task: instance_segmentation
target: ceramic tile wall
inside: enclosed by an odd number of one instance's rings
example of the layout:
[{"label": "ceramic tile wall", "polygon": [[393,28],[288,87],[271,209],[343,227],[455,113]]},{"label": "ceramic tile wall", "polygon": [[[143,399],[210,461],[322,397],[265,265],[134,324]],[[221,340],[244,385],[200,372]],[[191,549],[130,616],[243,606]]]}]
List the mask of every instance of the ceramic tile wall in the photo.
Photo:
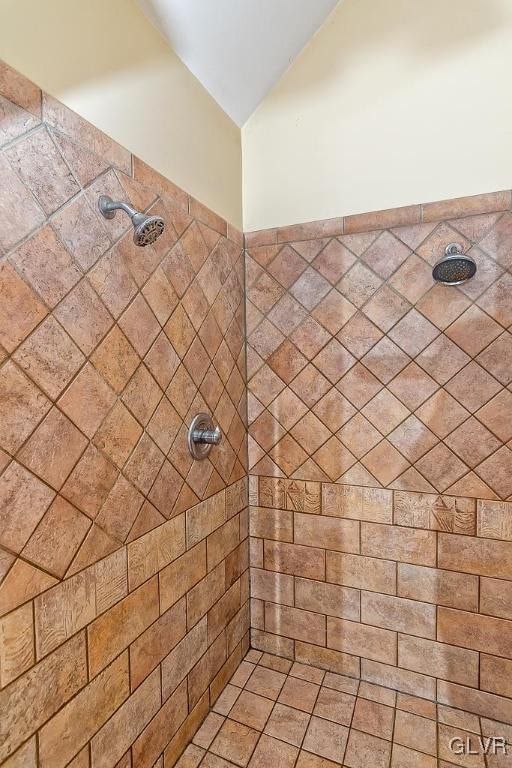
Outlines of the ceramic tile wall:
[{"label": "ceramic tile wall", "polygon": [[[512,302],[512,220],[509,191],[460,200],[247,234],[247,301],[249,396],[250,470],[253,474],[484,498],[512,499]],[[430,271],[448,244],[455,241],[472,254],[479,266],[476,278],[457,288],[434,284]]]},{"label": "ceramic tile wall", "polygon": [[[248,625],[248,553],[246,497],[246,418],[242,234],[4,64],[0,64],[0,712],[0,764],[7,766],[81,767],[135,766],[172,765],[246,649]],[[130,219],[122,214],[107,222],[97,212],[98,195],[105,193],[165,218],[166,232],[151,248],[133,245]],[[192,462],[186,447],[187,424],[194,412],[211,411],[224,432],[224,440],[205,462]]]},{"label": "ceramic tile wall", "polygon": [[[512,717],[512,507],[512,435],[512,301],[512,218],[509,191],[460,200],[246,234],[248,353],[252,643],[253,647],[510,723]],[[476,279],[460,288],[434,286],[430,271],[447,244],[456,241],[469,250],[479,265]]]}]

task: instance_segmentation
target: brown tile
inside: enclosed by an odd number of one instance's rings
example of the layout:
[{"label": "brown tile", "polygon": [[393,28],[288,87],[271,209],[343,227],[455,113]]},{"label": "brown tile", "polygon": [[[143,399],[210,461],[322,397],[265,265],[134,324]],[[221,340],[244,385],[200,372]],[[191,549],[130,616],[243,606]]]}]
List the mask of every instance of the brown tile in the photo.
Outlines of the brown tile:
[{"label": "brown tile", "polygon": [[6,262],[0,265],[0,287],[2,299],[0,311],[0,342],[8,352],[12,352],[47,314],[47,310],[27,284],[20,278],[11,265]]},{"label": "brown tile", "polygon": [[10,683],[33,666],[35,662],[34,637],[32,606],[28,603],[0,619],[0,684],[2,688]]},{"label": "brown tile", "polygon": [[416,673],[404,670],[372,660],[362,659],[361,672],[364,679],[376,685],[394,689],[407,693],[412,693],[420,697],[432,700],[435,698],[435,679]]},{"label": "brown tile", "polygon": [[76,283],[80,280],[81,274],[68,252],[59,241],[50,227],[44,227],[17,249],[12,258],[15,265],[25,278],[49,306],[54,307]]},{"label": "brown tile", "polygon": [[95,613],[95,588],[94,573],[92,569],[88,569],[62,582],[36,598],[35,607],[36,650],[38,659],[45,656],[94,619]]},{"label": "brown tile", "polygon": [[112,315],[117,319],[136,294],[137,288],[122,253],[123,243],[120,241],[99,259],[88,274],[88,278],[92,286]]},{"label": "brown tile", "polygon": [[476,653],[442,643],[438,643],[402,635],[400,634],[398,644],[399,666],[425,674],[438,677],[471,686],[478,687],[478,657]]},{"label": "brown tile", "polygon": [[91,206],[85,195],[81,194],[56,213],[52,220],[52,226],[67,249],[78,263],[84,270],[89,269],[110,246],[110,241],[99,215]]},{"label": "brown tile", "polygon": [[512,619],[512,600],[508,581],[485,578],[480,578],[480,612],[486,614],[508,619]]},{"label": "brown tile", "polygon": [[73,638],[0,693],[0,705],[4,715],[2,719],[2,748],[0,752],[0,759],[5,760],[33,733],[75,694],[87,681],[87,669],[84,633]]},{"label": "brown tile", "polygon": [[296,768],[337,768],[338,764],[306,751],[301,750],[296,764]]},{"label": "brown tile", "polygon": [[251,727],[262,732],[273,707],[273,701],[245,690],[244,690],[237,699],[229,714],[231,719]]},{"label": "brown tile", "polygon": [[114,765],[119,760],[156,713],[160,706],[160,683],[158,673],[156,669],[152,674],[112,716],[91,740],[91,768],[98,768],[109,764]]},{"label": "brown tile", "polygon": [[251,768],[264,768],[274,761],[286,768],[293,768],[298,753],[298,749],[292,745],[286,744],[279,740],[263,735],[260,739],[251,759],[250,764]]},{"label": "brown tile", "polygon": [[383,739],[391,740],[393,733],[394,720],[395,714],[394,709],[379,703],[362,698],[358,698],[355,708],[352,723],[352,728],[368,733]]},{"label": "brown tile", "polygon": [[396,663],[396,636],[395,632],[341,619],[331,618],[327,619],[327,647],[335,649],[353,655],[359,655],[364,647],[365,657],[392,664]]},{"label": "brown tile", "polygon": [[502,619],[493,618],[451,609],[440,607],[438,613],[438,625],[437,636],[440,641],[502,656],[512,658],[512,624]]},{"label": "brown tile", "polygon": [[0,614],[3,615],[48,589],[56,583],[56,579],[37,568],[19,559],[14,562],[0,586]]},{"label": "brown tile", "polygon": [[473,305],[450,326],[446,332],[450,339],[460,346],[464,351],[473,356],[477,354],[498,336],[502,331],[501,327],[487,315],[477,307]]},{"label": "brown tile", "polygon": [[94,367],[87,363],[65,391],[58,402],[60,408],[89,438],[93,436],[115,401],[115,394],[106,382],[99,374]]},{"label": "brown tile", "polygon": [[25,546],[22,553],[26,559],[55,575],[62,578],[81,544],[90,526],[90,520],[84,515],[69,504],[66,500],[58,496],[50,507]]},{"label": "brown tile", "polygon": [[306,735],[303,745],[304,749],[327,759],[341,763],[343,760],[347,743],[348,733],[348,728],[317,717],[312,717]]},{"label": "brown tile", "polygon": [[325,641],[325,617],[321,615],[291,607],[272,604],[268,603],[265,609],[265,629],[274,634],[282,634],[288,637],[301,640],[310,640],[319,645],[324,645]]},{"label": "brown tile", "polygon": [[363,357],[362,362],[376,377],[385,384],[389,383],[392,379],[404,369],[410,361],[409,357],[396,345],[387,337],[384,337]]},{"label": "brown tile", "polygon": [[14,357],[17,363],[24,369],[30,372],[32,377],[39,386],[47,392],[50,397],[56,398],[76,373],[85,360],[84,356],[58,323],[53,317],[48,317],[16,351]]},{"label": "brown tile", "polygon": [[387,285],[383,285],[366,304],[363,309],[364,314],[382,331],[386,333],[407,313],[410,308],[409,303],[401,296],[393,291]]},{"label": "brown tile", "polygon": [[265,568],[274,571],[321,580],[325,579],[325,552],[323,549],[269,541],[264,545]]},{"label": "brown tile", "polygon": [[385,560],[344,553],[328,551],[326,555],[326,565],[327,569],[326,576],[328,582],[339,584],[358,589],[365,589],[373,591],[394,594],[396,589],[396,568],[393,562]]},{"label": "brown tile", "polygon": [[[437,759],[420,752],[403,747],[397,744],[394,744],[392,753],[391,768],[436,768],[437,763]],[[448,768],[448,764],[446,764],[446,768]]]},{"label": "brown tile", "polygon": [[211,746],[211,751],[215,754],[225,758],[235,763],[240,766],[246,766],[257,743],[259,734],[251,728],[236,722],[230,720],[226,720]]},{"label": "brown tile", "polygon": [[359,524],[355,521],[325,517],[315,517],[295,512],[294,522],[295,528],[295,543],[315,547],[322,547],[339,551],[359,554]]},{"label": "brown tile", "polygon": [[140,538],[128,544],[128,575],[131,590],[148,579],[185,552],[185,524],[184,515],[180,514],[157,528],[150,531]]},{"label": "brown tile", "polygon": [[91,362],[110,385],[118,394],[122,391],[138,366],[139,359],[135,351],[119,328],[115,326],[109,333],[91,357]]},{"label": "brown tile", "polygon": [[317,684],[291,676],[286,679],[278,700],[280,704],[286,705],[305,712],[312,713],[315,705],[320,688]]},{"label": "brown tile", "polygon": [[156,407],[163,395],[162,391],[146,367],[142,363],[131,379],[124,391],[122,397],[123,401],[140,423],[147,425],[156,408]]},{"label": "brown tile", "polygon": [[437,753],[437,740],[436,725],[435,721],[426,719],[405,711],[397,710],[395,723],[394,740],[397,744],[426,753],[435,757]]},{"label": "brown tile", "polygon": [[[343,233],[343,220],[340,218],[331,218],[300,224],[292,225],[277,229],[277,236],[278,242],[282,242],[298,240],[299,241],[320,238],[326,236],[334,236]],[[304,244],[294,244],[297,245],[306,245]]]},{"label": "brown tile", "polygon": [[20,552],[28,540],[54,498],[56,494],[37,478],[16,462],[12,462],[0,478],[0,504],[2,525],[0,535],[0,543],[15,552]]},{"label": "brown tile", "polygon": [[314,710],[314,715],[341,724],[339,725],[350,726],[356,700],[354,696],[331,688],[321,687]]},{"label": "brown tile", "polygon": [[510,575],[512,571],[512,543],[474,537],[458,536],[451,534],[439,534],[439,543],[438,564],[440,568],[498,578],[510,579]]},{"label": "brown tile", "polygon": [[109,314],[87,281],[83,281],[71,291],[55,310],[55,315],[76,343],[85,354],[90,354],[112,326],[113,322]]},{"label": "brown tile", "polygon": [[149,306],[140,293],[134,300],[126,310],[119,320],[119,324],[128,339],[140,356],[146,354],[160,331],[160,326]]},{"label": "brown tile", "polygon": [[39,737],[39,752],[41,765],[62,768],[68,764],[68,760],[74,756],[103,725],[107,720],[129,695],[129,685],[128,656],[125,652],[108,667],[61,710],[42,728]]},{"label": "brown tile", "polygon": [[291,676],[320,685],[324,678],[324,674],[323,670],[310,665],[310,663],[299,663],[297,660],[293,665],[290,671]]},{"label": "brown tile", "polygon": [[356,214],[344,217],[344,230],[346,234],[350,234],[360,232],[366,232],[369,230],[392,227],[411,225],[419,223],[421,217],[420,206],[408,206],[369,213]]},{"label": "brown tile", "polygon": [[158,665],[172,650],[186,634],[186,617],[185,600],[181,600],[163,614],[130,645],[130,672],[131,690],[135,689]]},{"label": "brown tile", "polygon": [[105,452],[110,459],[119,467],[123,465],[137,443],[142,433],[142,428],[122,403],[118,400],[96,433],[94,440],[96,447]]},{"label": "brown tile", "polygon": [[[71,421],[56,408],[52,409],[32,435],[19,454],[20,460],[33,472],[46,482],[55,488],[60,489],[67,477],[85,449],[87,441]],[[47,446],[52,446],[50,452]]]},{"label": "brown tile", "polygon": [[450,571],[400,563],[398,567],[398,595],[407,598],[472,611],[476,611],[478,607],[478,577]]},{"label": "brown tile", "polygon": [[225,718],[213,712],[210,712],[197,732],[194,737],[193,743],[207,750],[220,729],[224,722]]},{"label": "brown tile", "polygon": [[0,248],[7,250],[11,249],[15,244],[44,222],[44,214],[30,193],[13,170],[4,155],[0,158],[0,169],[3,182],[0,194],[0,209],[2,213],[0,217]]},{"label": "brown tile", "polygon": [[61,490],[62,494],[77,507],[83,511],[91,518],[95,517],[107,496],[117,477],[118,471],[94,446],[90,444],[73,470]]},{"label": "brown tile", "polygon": [[306,713],[281,704],[276,704],[269,719],[265,728],[265,733],[276,738],[300,748],[303,739],[310,719],[308,714]]},{"label": "brown tile", "polygon": [[295,606],[301,609],[323,614],[345,618],[357,621],[360,617],[360,596],[359,591],[346,587],[342,587],[331,584],[295,578]]},{"label": "brown tile", "polygon": [[0,370],[0,445],[12,454],[16,452],[43,418],[50,408],[50,402],[45,396],[25,375],[12,361],[8,360]]},{"label": "brown tile", "polygon": [[157,581],[153,579],[131,594],[93,622],[88,631],[89,662],[92,674],[99,672],[122,650],[126,647],[148,626],[157,618],[159,611]]},{"label": "brown tile", "polygon": [[279,672],[261,667],[257,667],[253,672],[246,685],[247,690],[265,697],[273,699],[277,698],[286,679],[285,675]]}]

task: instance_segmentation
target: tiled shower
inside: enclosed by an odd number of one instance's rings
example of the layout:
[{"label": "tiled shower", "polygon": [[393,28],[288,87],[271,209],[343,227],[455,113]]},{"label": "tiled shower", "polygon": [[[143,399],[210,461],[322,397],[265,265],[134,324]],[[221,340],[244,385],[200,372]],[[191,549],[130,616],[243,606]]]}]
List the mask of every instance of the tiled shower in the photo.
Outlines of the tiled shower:
[{"label": "tiled shower", "polygon": [[[512,743],[512,308],[512,220],[510,191],[262,231],[245,235],[6,65],[0,64],[0,759],[1,768],[211,768],[277,765],[320,768],[506,766],[509,754],[462,756],[447,747],[451,740],[495,736]],[[166,220],[164,235],[143,251],[133,244],[129,218],[102,219],[96,203],[104,193]],[[457,288],[433,283],[432,266],[454,241],[477,261],[477,277]],[[193,461],[187,447],[188,424],[197,412],[210,413],[224,437],[203,462]]]}]

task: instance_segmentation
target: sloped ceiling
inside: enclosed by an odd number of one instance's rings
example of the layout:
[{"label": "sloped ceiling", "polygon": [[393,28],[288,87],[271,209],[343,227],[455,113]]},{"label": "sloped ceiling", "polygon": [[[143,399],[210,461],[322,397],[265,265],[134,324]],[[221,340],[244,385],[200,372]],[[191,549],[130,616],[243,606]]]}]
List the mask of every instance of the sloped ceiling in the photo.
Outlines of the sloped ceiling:
[{"label": "sloped ceiling", "polygon": [[179,57],[232,119],[241,126],[318,29],[339,0],[139,0],[140,7],[166,38]]}]

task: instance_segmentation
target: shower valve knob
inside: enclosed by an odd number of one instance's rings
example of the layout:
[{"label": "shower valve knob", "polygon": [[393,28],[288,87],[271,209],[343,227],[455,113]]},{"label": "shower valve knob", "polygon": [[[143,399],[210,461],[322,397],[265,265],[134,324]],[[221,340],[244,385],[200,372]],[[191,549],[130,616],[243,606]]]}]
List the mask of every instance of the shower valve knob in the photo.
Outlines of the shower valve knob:
[{"label": "shower valve knob", "polygon": [[222,432],[219,426],[215,426],[212,419],[208,414],[200,413],[194,417],[188,431],[188,444],[189,450],[193,458],[197,460],[202,460],[207,457],[212,447],[219,444],[222,439]]}]

